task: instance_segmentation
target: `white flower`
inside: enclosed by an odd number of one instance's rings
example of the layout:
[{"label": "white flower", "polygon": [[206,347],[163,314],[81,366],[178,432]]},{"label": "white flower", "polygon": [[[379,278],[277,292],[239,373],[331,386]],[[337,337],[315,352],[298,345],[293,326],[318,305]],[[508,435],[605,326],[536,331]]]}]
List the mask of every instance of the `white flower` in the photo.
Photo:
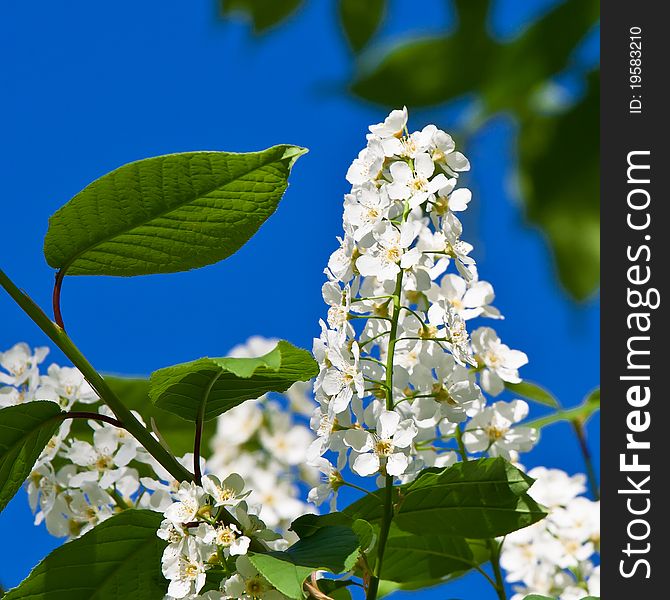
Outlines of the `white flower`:
[{"label": "white flower", "polygon": [[369,131],[376,137],[383,139],[390,138],[398,138],[402,135],[407,123],[408,117],[408,112],[406,106],[401,109],[394,110],[387,116],[383,122],[369,127]]},{"label": "white flower", "polygon": [[351,194],[345,197],[344,222],[354,228],[354,241],[359,242],[375,228],[384,218],[388,218],[388,213],[391,203],[385,188],[378,189],[373,183],[366,183]]},{"label": "white flower", "polygon": [[369,144],[366,148],[362,150],[347,171],[346,178],[351,184],[361,185],[367,182],[375,181],[380,174],[385,157],[382,145],[379,140],[370,140]]},{"label": "white flower", "polygon": [[526,427],[511,427],[527,416],[528,412],[528,404],[522,400],[515,400],[511,402],[497,402],[484,409],[470,420],[464,433],[463,438],[466,447],[469,452],[487,452],[492,456],[502,456],[510,461],[512,451],[529,451],[537,439],[537,430]]},{"label": "white flower", "polygon": [[533,484],[528,493],[535,501],[549,508],[554,508],[560,506],[564,506],[577,496],[585,492],[585,476],[581,474],[570,476],[562,470],[556,469],[549,469],[539,466],[529,471],[528,475],[536,480]]},{"label": "white flower", "polygon": [[193,482],[182,482],[176,494],[177,501],[170,505],[165,512],[165,518],[169,520],[176,525],[180,525],[195,521],[199,511],[204,504],[205,491]]},{"label": "white flower", "polygon": [[528,359],[526,354],[518,350],[513,350],[501,342],[495,331],[488,327],[480,327],[472,333],[472,344],[476,359],[482,368],[481,377],[481,386],[489,393],[495,396],[501,393],[504,389],[504,382],[517,383],[521,382],[518,372],[519,368],[527,364]]},{"label": "white flower", "polygon": [[202,488],[214,499],[214,506],[235,506],[249,494],[242,493],[246,484],[240,475],[233,473],[227,477],[222,481],[217,477],[213,475],[205,475],[202,479]]},{"label": "white flower", "polygon": [[334,413],[342,412],[348,407],[354,394],[364,396],[364,382],[363,375],[359,367],[360,350],[357,343],[353,342],[350,352],[343,343],[334,336],[329,335],[328,344],[326,353],[330,366],[326,368],[316,385],[320,384],[321,389],[330,399],[330,407]]},{"label": "white flower", "polygon": [[48,374],[41,379],[39,392],[42,398],[59,402],[65,408],[69,408],[76,402],[90,404],[99,401],[98,396],[85,379],[80,371],[73,367],[61,367],[55,364],[51,364],[48,370]]},{"label": "white flower", "polygon": [[593,569],[591,574],[588,579],[587,584],[589,595],[597,597],[600,597],[600,564]]},{"label": "white flower", "polygon": [[162,565],[163,576],[170,581],[167,591],[168,595],[174,598],[180,599],[192,594],[197,594],[205,584],[206,576],[206,567],[200,556],[195,539],[191,538],[186,538],[183,543],[183,551],[176,553],[164,553]]},{"label": "white flower", "polygon": [[222,547],[226,556],[237,556],[246,555],[251,541],[249,537],[243,535],[237,526],[233,524],[227,525],[219,524],[214,527],[207,525],[205,528],[205,533],[202,540],[207,544],[213,544]]},{"label": "white flower", "polygon": [[281,462],[292,466],[304,463],[307,457],[307,450],[314,438],[312,434],[303,425],[296,425],[294,426],[274,427],[270,430],[263,429],[260,433],[260,439],[263,446],[273,457]]},{"label": "white flower", "polygon": [[27,383],[30,387],[37,384],[39,378],[38,365],[44,360],[50,350],[45,347],[36,348],[33,353],[27,343],[18,343],[8,350],[4,352],[0,352],[0,365],[7,373],[0,372],[0,383],[16,386],[20,386]]},{"label": "white flower", "polygon": [[448,181],[444,174],[440,173],[431,179],[435,169],[434,164],[430,156],[424,153],[416,156],[414,160],[414,170],[405,162],[399,161],[392,163],[389,169],[392,182],[387,187],[389,197],[394,200],[409,200],[410,209],[420,206],[432,195],[447,185]]},{"label": "white flower", "polygon": [[445,300],[465,321],[481,316],[492,318],[502,318],[499,311],[490,305],[495,296],[493,288],[490,283],[483,281],[473,281],[469,286],[463,278],[455,274],[447,274],[442,279],[439,286],[435,285],[428,294],[430,299],[434,302],[429,309],[429,317],[432,322],[440,319],[440,315],[445,312],[445,305],[440,301]]},{"label": "white flower", "polygon": [[351,308],[351,291],[348,285],[342,289],[338,283],[332,281],[325,283],[322,287],[322,296],[326,304],[330,306],[327,319],[329,327],[339,332],[345,332],[348,336],[352,336],[353,330],[348,320],[349,313]]},{"label": "white flower", "polygon": [[329,461],[324,458],[320,457],[313,462],[322,475],[322,482],[310,490],[308,496],[308,501],[313,503],[318,507],[330,497],[331,498],[330,511],[333,512],[337,510],[336,506],[338,490],[343,483],[343,479],[339,471],[332,466]]},{"label": "white flower", "polygon": [[344,442],[357,453],[351,468],[360,476],[367,476],[380,472],[395,476],[403,475],[409,464],[409,458],[406,452],[417,433],[417,428],[411,419],[400,421],[400,415],[396,412],[383,410],[379,415],[376,422],[376,430],[374,434],[360,429],[350,429],[345,435]]},{"label": "white flower", "polygon": [[388,223],[380,233],[374,233],[376,244],[356,260],[356,266],[361,275],[366,277],[373,276],[382,281],[395,280],[401,268],[408,268],[412,266],[411,260],[416,256],[408,257],[406,251],[416,237],[418,230],[415,223],[404,223],[400,231]]}]

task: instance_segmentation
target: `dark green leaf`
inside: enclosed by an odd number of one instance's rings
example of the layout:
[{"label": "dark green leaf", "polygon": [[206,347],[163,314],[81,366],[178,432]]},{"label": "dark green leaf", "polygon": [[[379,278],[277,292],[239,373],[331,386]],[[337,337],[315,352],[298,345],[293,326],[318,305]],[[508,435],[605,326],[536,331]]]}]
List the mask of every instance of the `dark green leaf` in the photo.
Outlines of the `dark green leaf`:
[{"label": "dark green leaf", "polygon": [[280,341],[270,353],[258,358],[206,358],[162,369],[152,374],[150,381],[150,396],[153,403],[160,408],[173,413],[187,420],[195,421],[202,410],[205,421],[212,419],[246,400],[258,398],[271,391],[280,392],[286,391],[294,382],[309,380],[318,373],[318,366],[309,352],[299,349],[284,341]]},{"label": "dark green leaf", "polygon": [[35,463],[62,421],[58,418],[61,412],[59,405],[53,402],[35,401],[0,409],[0,510],[2,510],[21,487],[23,483],[29,475]]},{"label": "dark green leaf", "polygon": [[523,381],[517,384],[505,383],[506,388],[510,391],[519,396],[551,407],[559,407],[559,403],[553,395],[543,388],[536,384],[528,381]]},{"label": "dark green leaf", "polygon": [[387,542],[381,575],[382,579],[400,583],[423,582],[431,586],[436,580],[449,576],[457,576],[488,561],[489,553],[484,540],[468,540],[462,537],[441,535],[415,535],[404,532],[394,527]]},{"label": "dark green leaf", "polygon": [[357,53],[364,47],[377,31],[384,17],[386,9],[386,0],[340,0],[339,5],[339,10],[340,18],[346,38],[352,49]]},{"label": "dark green leaf", "polygon": [[325,570],[337,574],[350,570],[358,557],[359,547],[358,537],[351,528],[338,525],[323,527],[297,542],[284,552],[272,552],[265,554],[249,554],[252,563],[267,580],[280,591],[291,598],[298,599],[303,598],[302,586],[306,578],[316,570]]},{"label": "dark green leaf", "polygon": [[560,114],[539,114],[527,119],[520,130],[519,153],[521,185],[530,221],[540,226],[547,234],[555,255],[560,278],[570,293],[578,299],[585,299],[598,287],[600,274],[600,200],[599,171],[599,77],[595,73],[591,78],[586,98],[569,110]]},{"label": "dark green leaf", "polygon": [[220,0],[221,11],[224,16],[232,14],[240,13],[246,16],[251,20],[254,32],[258,34],[262,33],[286,20],[289,17],[299,8],[304,0]]},{"label": "dark green leaf", "polygon": [[353,519],[348,515],[342,512],[333,512],[325,514],[306,514],[299,517],[293,521],[289,529],[295,533],[301,538],[304,538],[314,534],[319,530],[327,526],[351,526]]},{"label": "dark green leaf", "polygon": [[4,596],[4,600],[125,600],[155,600],[163,597],[168,586],[161,574],[160,565],[165,542],[155,535],[163,516],[156,512],[141,510],[127,510],[105,521],[84,535],[56,549],[37,565],[23,582]]},{"label": "dark green leaf", "polygon": [[[449,535],[480,539],[501,536],[541,520],[547,514],[526,493],[534,480],[501,458],[487,458],[474,461],[459,463],[441,470],[427,470],[412,483],[401,487],[394,522],[401,530],[422,535]],[[374,524],[381,521],[383,510],[382,490],[362,498],[343,511],[354,518],[362,518]]]},{"label": "dark green leaf", "polygon": [[287,186],[287,179],[293,164],[307,150],[294,146],[281,145],[257,153],[197,152],[160,156],[127,164],[91,183],[51,217],[44,250],[49,265],[71,275],[113,275],[126,276],[183,271],[208,265],[228,257],[240,248],[275,210]]}]

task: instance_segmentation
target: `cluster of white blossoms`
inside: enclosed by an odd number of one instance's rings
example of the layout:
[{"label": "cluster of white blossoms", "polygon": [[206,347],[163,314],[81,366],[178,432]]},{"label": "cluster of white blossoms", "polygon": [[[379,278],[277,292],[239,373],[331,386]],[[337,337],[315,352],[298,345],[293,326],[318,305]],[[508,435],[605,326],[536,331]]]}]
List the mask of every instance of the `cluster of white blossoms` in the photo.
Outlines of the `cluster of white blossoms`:
[{"label": "cluster of white blossoms", "polygon": [[[165,511],[177,497],[179,483],[124,430],[106,422],[66,419],[61,425],[34,466],[27,485],[30,505],[35,513],[35,524],[44,523],[53,536],[71,538],[78,537],[120,510],[136,507]],[[201,471],[225,479],[234,472],[243,477],[250,491],[245,498],[252,513],[257,513],[269,527],[283,532],[296,517],[315,510],[300,498],[308,485],[316,483],[315,469],[305,466],[307,449],[315,437],[305,423],[315,404],[305,394],[306,384],[298,383],[287,392],[286,404],[293,408],[291,413],[278,401],[266,397],[248,402],[219,417],[216,434],[210,439],[211,455],[207,461],[201,460]],[[83,410],[113,417],[77,369],[52,364],[44,374],[39,370],[48,353],[48,348],[31,349],[23,342],[0,354],[0,409],[36,400],[57,401],[63,410]],[[251,337],[248,343],[234,348],[231,356],[259,356],[273,349],[277,341]],[[188,453],[178,460],[190,471],[193,467],[193,455]],[[293,414],[301,415],[305,425],[294,419]]]},{"label": "cluster of white blossoms", "polygon": [[490,283],[480,280],[472,254],[473,246],[461,238],[462,226],[456,214],[466,210],[472,195],[468,189],[459,185],[459,174],[470,169],[469,161],[457,150],[451,136],[431,125],[409,135],[406,110],[392,111],[383,123],[371,126],[366,145],[346,173],[353,189],[344,197],[343,236],[329,261],[322,293],[328,308],[327,322],[321,321],[321,335],[314,343],[314,354],[321,368],[313,389],[319,405],[311,421],[318,438],[310,447],[309,460],[323,472],[325,481],[310,494],[317,503],[334,496],[343,483],[340,471],[348,464],[358,476],[381,475],[408,482],[425,467],[446,466],[458,459],[458,451],[516,459],[517,452],[530,450],[538,436],[533,429],[517,425],[529,412],[524,400],[488,404],[483,392],[497,397],[508,383],[520,383],[518,369],[528,362],[526,355],[505,345],[491,327],[482,326],[469,333],[467,324],[476,318],[501,319],[503,315],[493,306],[494,290]]},{"label": "cluster of white blossoms", "polygon": [[[214,475],[204,475],[201,486],[191,483],[182,483],[172,497],[172,501],[164,509],[164,519],[157,535],[168,542],[162,557],[162,573],[169,582],[166,598],[205,598],[212,600],[247,598],[281,599],[286,597],[272,587],[253,567],[246,556],[253,538],[257,543],[263,543],[265,548],[276,550],[286,549],[289,542],[267,527],[245,500],[250,493],[244,491],[245,482],[238,474],[232,474],[222,481]],[[205,584],[208,571],[216,571],[221,577],[220,588],[199,595]]]},{"label": "cluster of white blossoms", "polygon": [[538,594],[566,600],[579,600],[588,596],[600,597],[600,567],[593,564],[594,555],[599,555],[600,537],[600,504],[581,495],[585,492],[584,476],[576,475],[571,477],[561,470],[537,467],[527,473],[536,480],[528,493],[536,500],[550,510],[547,518],[533,525],[509,534],[505,539],[501,557],[501,565],[507,572],[506,581],[522,583],[515,586],[516,593],[511,600],[520,600],[531,594]]},{"label": "cluster of white blossoms", "polygon": [[[199,484],[176,481],[130,434],[114,426],[112,416],[77,369],[51,365],[45,373],[39,372],[49,350],[20,344],[0,354],[0,408],[38,400],[56,401],[64,410],[96,411],[110,420],[64,420],[36,463],[27,485],[36,524],[43,522],[54,536],[76,538],[116,513],[129,508],[146,508],[164,515],[157,535],[167,542],[161,568],[169,583],[166,599],[285,599],[255,568],[247,555],[253,548],[284,550],[296,537],[287,528],[292,521],[328,500],[335,511],[338,489],[345,484],[361,489],[349,478],[377,476],[378,486],[410,481],[426,467],[443,467],[471,457],[500,456],[520,466],[518,454],[533,449],[538,432],[522,424],[529,407],[522,399],[492,401],[510,384],[520,383],[519,369],[528,362],[525,354],[504,344],[491,326],[468,327],[476,319],[502,319],[491,283],[480,280],[470,244],[461,239],[462,225],[456,215],[467,209],[472,193],[459,185],[459,175],[470,167],[448,134],[431,125],[409,135],[406,110],[393,110],[383,123],[371,126],[366,145],[346,173],[352,188],[344,201],[344,233],[328,263],[322,295],[329,308],[313,353],[321,369],[309,394],[310,383],[298,383],[286,392],[284,402],[268,396],[246,402],[218,417],[216,434],[209,440],[210,458],[201,460],[202,479]],[[538,467],[528,473],[537,480],[528,493],[550,510],[547,519],[505,537],[500,562],[520,599],[531,592],[567,600],[599,594],[599,569],[593,561],[599,550],[599,504],[584,497],[584,478]],[[256,337],[232,350],[229,356],[256,357],[271,351],[277,341]],[[177,459],[189,470],[194,470],[192,453]],[[207,586],[208,573],[221,584]]]}]

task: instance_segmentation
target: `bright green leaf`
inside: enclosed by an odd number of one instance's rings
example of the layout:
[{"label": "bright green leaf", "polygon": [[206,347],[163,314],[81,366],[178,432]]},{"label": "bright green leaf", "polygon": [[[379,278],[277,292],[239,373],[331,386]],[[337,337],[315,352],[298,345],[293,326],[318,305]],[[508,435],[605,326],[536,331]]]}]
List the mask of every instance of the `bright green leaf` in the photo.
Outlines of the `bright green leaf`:
[{"label": "bright green leaf", "polygon": [[258,398],[269,392],[284,392],[296,381],[307,381],[318,374],[318,366],[309,352],[295,347],[281,340],[272,351],[260,358],[206,358],[162,369],[153,373],[150,379],[150,398],[156,406],[188,420],[196,421],[201,412],[205,421],[212,419],[246,400]]},{"label": "bright green leaf", "polygon": [[293,164],[307,150],[294,146],[280,145],[257,153],[197,152],[160,156],[127,164],[91,183],[51,217],[44,247],[46,259],[50,266],[70,275],[107,275],[128,276],[183,271],[211,264],[228,257],[240,248],[275,210],[288,184],[287,179]]},{"label": "bright green leaf", "polygon": [[555,397],[548,391],[536,384],[528,381],[523,381],[520,383],[515,384],[509,383],[505,383],[505,387],[510,391],[519,396],[551,407],[559,407],[559,404]]},{"label": "bright green leaf", "polygon": [[538,429],[554,423],[565,421],[578,421],[582,424],[586,423],[594,413],[600,409],[600,389],[596,389],[587,396],[583,403],[573,408],[557,411],[551,414],[526,423],[526,426]]},{"label": "bright green leaf", "polygon": [[4,600],[128,600],[155,600],[165,595],[167,584],[161,574],[161,556],[166,543],[155,535],[162,520],[161,513],[143,510],[128,510],[106,520],[84,535],[56,549],[37,565],[23,582],[4,596]]},{"label": "bright green leaf", "polygon": [[[407,532],[429,535],[450,535],[481,539],[501,536],[541,520],[547,514],[526,493],[534,480],[501,458],[487,458],[478,460],[459,463],[441,470],[427,469],[413,483],[400,487],[401,499],[394,518],[395,525]],[[382,490],[362,498],[343,511],[354,518],[362,518],[374,524],[381,521],[383,513]]]},{"label": "bright green leaf", "polygon": [[59,417],[61,410],[57,403],[45,401],[36,401],[0,409],[0,510],[2,510],[21,487],[42,452],[62,421]]},{"label": "bright green leaf", "polygon": [[238,13],[248,17],[252,22],[254,33],[262,33],[286,20],[289,17],[299,8],[304,0],[220,0],[221,11],[224,16]]},{"label": "bright green leaf", "polygon": [[301,539],[284,552],[272,552],[265,554],[250,554],[249,558],[258,571],[277,589],[291,598],[298,599],[303,598],[302,586],[306,578],[316,570],[324,570],[337,574],[347,571],[352,568],[359,551],[359,539],[351,528],[339,525],[329,526],[320,528],[306,537]]},{"label": "bright green leaf", "polygon": [[394,527],[387,542],[381,575],[382,579],[400,583],[423,582],[431,586],[436,580],[449,576],[458,576],[488,561],[489,553],[484,540],[468,540],[462,537],[441,535],[419,535],[409,534]]},{"label": "bright green leaf", "polygon": [[386,0],[340,0],[339,5],[339,10],[340,18],[344,32],[348,42],[354,51],[358,52],[364,47],[377,31],[384,17],[386,9]]}]

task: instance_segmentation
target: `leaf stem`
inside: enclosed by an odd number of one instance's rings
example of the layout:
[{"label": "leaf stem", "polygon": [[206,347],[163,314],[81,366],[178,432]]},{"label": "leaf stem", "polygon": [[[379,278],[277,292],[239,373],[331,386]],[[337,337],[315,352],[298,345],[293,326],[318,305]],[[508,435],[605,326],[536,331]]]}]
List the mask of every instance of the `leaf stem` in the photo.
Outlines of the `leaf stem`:
[{"label": "leaf stem", "polygon": [[190,481],[194,478],[150,433],[116,395],[103,378],[88,361],[60,326],[54,323],[30,297],[19,289],[0,268],[0,284],[21,308],[56,345],[82,374],[101,399],[109,407],[126,430],[133,435],[154,458],[178,481]]},{"label": "leaf stem", "polygon": [[582,421],[578,419],[573,419],[571,424],[575,432],[584,461],[590,490],[592,495],[595,500],[599,500],[600,496],[598,482],[591,454],[587,441],[585,432]]},{"label": "leaf stem", "polygon": [[59,417],[61,419],[83,419],[101,421],[112,425],[118,428],[125,429],[123,423],[112,417],[98,413],[79,411],[71,411],[62,413]]},{"label": "leaf stem", "polygon": [[204,392],[202,400],[199,406],[195,424],[194,447],[194,480],[197,485],[202,485],[202,476],[200,464],[200,459],[201,443],[204,425],[204,417],[209,396],[213,387],[221,375],[220,371],[211,380]]},{"label": "leaf stem", "polygon": [[56,272],[52,298],[54,318],[57,325],[63,330],[65,329],[61,311],[60,304],[62,285],[65,274],[65,270],[61,269]]},{"label": "leaf stem", "polygon": [[495,583],[494,587],[497,593],[499,600],[507,600],[502,572],[500,566],[500,552],[502,545],[497,543],[495,539],[488,539],[487,543],[491,556],[491,563],[495,579]]},{"label": "leaf stem", "polygon": [[[377,554],[377,560],[373,576],[370,581],[366,596],[366,600],[376,600],[377,596],[382,569],[385,548],[388,537],[393,516],[393,476],[386,474],[385,481],[384,509],[380,532]],[[403,273],[401,269],[396,280],[396,284],[392,300],[394,307],[390,330],[386,361],[386,409],[390,411],[394,410],[393,384],[394,356],[401,304],[400,302],[402,290]]]}]

